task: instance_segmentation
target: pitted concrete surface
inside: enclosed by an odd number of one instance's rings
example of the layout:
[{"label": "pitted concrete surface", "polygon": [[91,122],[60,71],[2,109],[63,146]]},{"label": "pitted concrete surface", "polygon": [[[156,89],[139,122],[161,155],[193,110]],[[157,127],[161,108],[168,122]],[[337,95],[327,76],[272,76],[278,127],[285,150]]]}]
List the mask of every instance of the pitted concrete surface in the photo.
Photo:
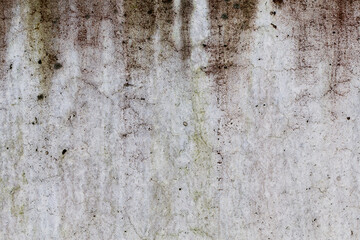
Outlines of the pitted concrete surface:
[{"label": "pitted concrete surface", "polygon": [[0,239],[165,239],[206,239],[223,240],[306,239],[360,239],[360,135],[358,129],[360,105],[360,30],[360,0],[109,0],[0,0]]}]

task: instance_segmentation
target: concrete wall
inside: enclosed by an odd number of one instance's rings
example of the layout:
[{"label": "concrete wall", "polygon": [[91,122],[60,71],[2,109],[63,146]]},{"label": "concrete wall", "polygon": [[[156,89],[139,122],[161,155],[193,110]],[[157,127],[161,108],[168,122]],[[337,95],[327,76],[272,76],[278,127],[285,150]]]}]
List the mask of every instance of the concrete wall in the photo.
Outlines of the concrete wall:
[{"label": "concrete wall", "polygon": [[245,239],[360,239],[360,136],[359,132],[360,48],[360,0],[129,0],[0,0],[0,239]]}]

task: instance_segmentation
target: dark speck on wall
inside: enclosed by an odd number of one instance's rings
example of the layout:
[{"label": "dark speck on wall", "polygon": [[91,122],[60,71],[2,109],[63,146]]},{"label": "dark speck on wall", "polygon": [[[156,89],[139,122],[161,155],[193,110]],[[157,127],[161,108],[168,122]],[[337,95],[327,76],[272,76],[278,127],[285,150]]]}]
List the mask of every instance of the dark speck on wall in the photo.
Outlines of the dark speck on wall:
[{"label": "dark speck on wall", "polygon": [[223,14],[222,14],[221,18],[224,19],[228,19],[228,15],[225,13]]},{"label": "dark speck on wall", "polygon": [[63,156],[67,151],[66,149],[63,149],[62,152]]},{"label": "dark speck on wall", "polygon": [[44,95],[42,94],[40,94],[37,96],[37,100],[43,100],[44,99]]},{"label": "dark speck on wall", "polygon": [[62,68],[62,64],[58,63],[55,63],[54,65],[54,69],[58,70],[58,69]]},{"label": "dark speck on wall", "polygon": [[273,0],[274,3],[279,5],[284,3],[284,0]]}]

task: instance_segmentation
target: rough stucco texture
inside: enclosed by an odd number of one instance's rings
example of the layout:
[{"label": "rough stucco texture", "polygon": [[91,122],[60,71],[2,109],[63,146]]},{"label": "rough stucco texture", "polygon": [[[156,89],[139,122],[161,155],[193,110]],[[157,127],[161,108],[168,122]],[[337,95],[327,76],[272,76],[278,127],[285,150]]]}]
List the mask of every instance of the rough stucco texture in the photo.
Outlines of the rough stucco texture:
[{"label": "rough stucco texture", "polygon": [[312,239],[317,240],[360,239],[360,57],[360,0],[103,0],[0,0],[0,239],[212,239],[216,240],[231,239]]}]

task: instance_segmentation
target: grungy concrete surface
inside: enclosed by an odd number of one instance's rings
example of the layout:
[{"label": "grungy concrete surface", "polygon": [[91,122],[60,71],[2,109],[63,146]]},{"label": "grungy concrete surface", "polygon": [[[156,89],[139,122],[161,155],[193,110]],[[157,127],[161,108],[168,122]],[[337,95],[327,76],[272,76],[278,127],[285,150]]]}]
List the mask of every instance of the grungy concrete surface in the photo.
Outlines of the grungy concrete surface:
[{"label": "grungy concrete surface", "polygon": [[353,0],[57,0],[0,0],[0,239],[125,239],[134,240],[171,239],[256,240],[298,239],[329,240],[360,239],[360,44],[360,1]]}]

